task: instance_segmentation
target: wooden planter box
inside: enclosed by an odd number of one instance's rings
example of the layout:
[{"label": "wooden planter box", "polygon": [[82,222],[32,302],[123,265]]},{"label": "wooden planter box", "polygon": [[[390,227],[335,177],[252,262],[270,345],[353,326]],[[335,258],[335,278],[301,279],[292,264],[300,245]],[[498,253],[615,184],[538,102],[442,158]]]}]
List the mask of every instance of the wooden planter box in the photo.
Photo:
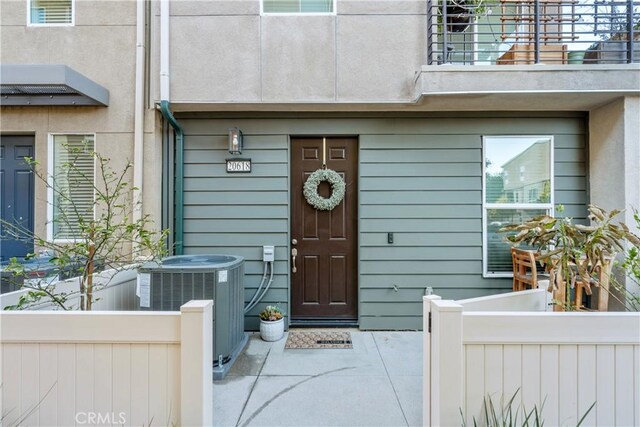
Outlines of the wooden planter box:
[{"label": "wooden planter box", "polygon": [[[515,44],[496,61],[497,65],[522,65],[535,64],[535,45],[531,44]],[[549,64],[564,64],[568,63],[568,54],[566,45],[540,45],[540,63]]]}]

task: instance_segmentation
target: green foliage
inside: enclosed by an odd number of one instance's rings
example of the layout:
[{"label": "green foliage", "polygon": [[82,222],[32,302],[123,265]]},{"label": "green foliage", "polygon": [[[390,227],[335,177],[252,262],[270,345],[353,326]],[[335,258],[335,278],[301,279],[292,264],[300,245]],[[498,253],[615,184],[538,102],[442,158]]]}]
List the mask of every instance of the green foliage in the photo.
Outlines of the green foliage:
[{"label": "green foliage", "polygon": [[[29,407],[25,408],[25,412],[17,415],[15,419],[12,419],[15,408],[8,409],[5,413],[4,410],[0,416],[0,426],[18,426],[25,425],[25,423],[39,408],[43,402],[55,387],[58,381],[54,381],[54,382],[48,390],[37,403]],[[2,389],[4,384],[0,383],[0,396],[3,391]]]},{"label": "green foliage", "polygon": [[[480,421],[473,417],[473,426],[482,425],[488,427],[540,427],[544,426],[544,421],[542,417],[542,413],[544,406],[544,400],[539,409],[535,404],[532,410],[528,412],[524,406],[520,407],[515,405],[515,400],[520,390],[519,388],[512,396],[506,404],[501,400],[500,406],[496,407],[491,396],[487,395],[484,400],[482,416]],[[581,426],[587,416],[595,406],[595,401],[587,410],[580,419],[575,427]],[[462,421],[461,426],[468,427],[462,409],[460,410]]]},{"label": "green foliage", "polygon": [[[592,285],[597,285],[598,271],[610,263],[617,253],[623,253],[626,241],[637,247],[640,243],[640,238],[635,234],[622,222],[614,222],[614,218],[622,211],[614,210],[608,213],[604,210],[594,205],[589,205],[589,218],[592,222],[589,226],[574,224],[571,218],[553,217],[546,215],[538,216],[521,224],[507,226],[498,231],[503,232],[516,233],[507,237],[510,242],[518,244],[523,243],[538,249],[537,258],[548,267],[560,272],[565,281],[562,285],[567,286],[566,301],[560,301],[568,310],[571,306],[570,301],[570,289],[578,281]],[[558,211],[562,211],[561,206]]]},{"label": "green foliage", "polygon": [[[623,298],[623,301],[619,301],[630,311],[640,311],[640,246],[637,242],[631,244],[627,250],[624,258],[622,262],[619,266],[625,272],[627,279],[635,284],[635,289],[631,290],[627,287],[615,280],[611,281],[613,286]],[[634,211],[634,217],[638,231],[640,229],[640,216],[638,211]],[[615,294],[613,298],[618,298]]]},{"label": "green foliage", "polygon": [[[158,231],[153,228],[153,223],[149,215],[142,215],[140,200],[134,200],[134,194],[139,190],[128,183],[133,167],[132,163],[117,171],[110,166],[110,159],[95,151],[88,152],[66,145],[70,157],[51,177],[41,171],[37,162],[29,158],[25,159],[37,177],[49,190],[64,209],[57,210],[53,225],[58,224],[72,230],[75,238],[71,241],[48,240],[37,234],[3,220],[6,235],[10,238],[33,242],[37,249],[55,255],[48,261],[55,265],[60,276],[80,276],[80,284],[78,292],[80,299],[80,310],[90,310],[94,299],[93,273],[99,268],[136,268],[135,262],[142,259],[158,259],[167,254],[166,241],[168,230]],[[30,289],[20,299],[19,303],[8,309],[22,309],[39,302],[50,301],[64,309],[69,309],[68,302],[70,295],[56,293],[54,284],[42,280],[36,283],[27,282],[22,286]],[[69,185],[56,185],[56,182],[68,182],[70,176],[90,186],[95,196],[92,207],[92,215],[85,215],[75,201]],[[77,164],[89,154],[95,161],[95,176],[87,176]],[[14,258],[7,269],[24,278],[24,267]],[[31,253],[28,258],[36,256]]]},{"label": "green foliage", "polygon": [[484,15],[487,11],[488,8],[485,0],[449,0],[448,4],[450,8],[453,6],[469,11],[469,13],[477,16]]}]

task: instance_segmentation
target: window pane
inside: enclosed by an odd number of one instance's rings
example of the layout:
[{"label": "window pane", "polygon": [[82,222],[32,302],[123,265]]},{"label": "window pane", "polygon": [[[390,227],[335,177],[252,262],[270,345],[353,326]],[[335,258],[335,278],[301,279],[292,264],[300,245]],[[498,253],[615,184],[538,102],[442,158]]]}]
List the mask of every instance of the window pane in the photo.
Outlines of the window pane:
[{"label": "window pane", "polygon": [[490,203],[517,204],[550,203],[551,197],[551,138],[527,137],[486,137],[485,142],[485,167],[486,181],[485,202]]},{"label": "window pane", "polygon": [[264,0],[263,4],[264,12],[269,13],[329,13],[333,11],[333,0]]},{"label": "window pane", "polygon": [[94,158],[92,153],[94,149],[94,139],[92,135],[54,135],[54,170],[52,170],[54,191],[53,204],[53,236],[57,239],[72,239],[79,236],[79,224],[93,219],[94,215]]},{"label": "window pane", "polygon": [[264,0],[264,12],[273,13],[295,13],[299,12],[299,0]]},{"label": "window pane", "polygon": [[[512,263],[510,251],[511,245],[507,240],[508,233],[499,233],[498,230],[506,225],[522,223],[536,216],[542,215],[548,212],[546,209],[530,209],[526,210],[520,209],[488,209],[486,214],[487,222],[487,273],[512,273]],[[521,245],[522,248],[527,248]]]},{"label": "window pane", "polygon": [[332,0],[301,0],[301,12],[306,13],[325,13],[332,12]]},{"label": "window pane", "polygon": [[72,23],[72,0],[31,0],[31,24],[67,24]]}]

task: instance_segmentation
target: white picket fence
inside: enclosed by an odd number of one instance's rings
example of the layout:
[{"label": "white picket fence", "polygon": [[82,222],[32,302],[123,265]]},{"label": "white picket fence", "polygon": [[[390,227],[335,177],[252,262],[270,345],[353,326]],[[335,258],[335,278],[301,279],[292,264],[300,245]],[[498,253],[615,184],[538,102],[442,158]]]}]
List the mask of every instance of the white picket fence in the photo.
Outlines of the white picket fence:
[{"label": "white picket fence", "polygon": [[[499,410],[501,400],[506,402],[518,391],[514,406],[527,409],[542,408],[542,417],[548,426],[575,425],[595,401],[595,407],[588,413],[583,426],[640,426],[640,313],[594,313],[544,312],[549,297],[543,289],[455,302],[443,300],[436,296],[424,296],[424,403],[423,420],[425,426],[460,426],[463,420],[461,410],[467,425],[473,425],[473,418],[480,421],[483,413],[483,400],[489,395]],[[513,307],[526,311],[505,311]]]},{"label": "white picket fence", "polygon": [[212,301],[191,301],[181,307],[181,312],[47,311],[5,311],[0,314],[1,393],[0,400],[0,415],[4,426],[19,425],[164,425],[199,426],[212,424]]}]

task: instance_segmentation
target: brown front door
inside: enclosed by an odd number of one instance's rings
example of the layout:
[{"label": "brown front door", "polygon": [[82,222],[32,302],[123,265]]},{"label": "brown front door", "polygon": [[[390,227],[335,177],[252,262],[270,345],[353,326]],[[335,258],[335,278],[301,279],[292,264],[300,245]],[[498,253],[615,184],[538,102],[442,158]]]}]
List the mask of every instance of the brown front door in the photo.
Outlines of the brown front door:
[{"label": "brown front door", "polygon": [[[296,249],[295,266],[292,255],[291,262],[292,291],[291,320],[341,320],[348,321],[357,319],[357,166],[358,142],[356,138],[292,138],[291,163],[292,208],[291,217],[291,250]],[[342,202],[331,211],[319,211],[308,204],[303,194],[303,184],[312,172],[323,167],[323,157],[328,169],[336,170],[344,179],[346,184],[346,193]],[[330,184],[321,182],[318,193],[327,199],[331,194]]]}]

